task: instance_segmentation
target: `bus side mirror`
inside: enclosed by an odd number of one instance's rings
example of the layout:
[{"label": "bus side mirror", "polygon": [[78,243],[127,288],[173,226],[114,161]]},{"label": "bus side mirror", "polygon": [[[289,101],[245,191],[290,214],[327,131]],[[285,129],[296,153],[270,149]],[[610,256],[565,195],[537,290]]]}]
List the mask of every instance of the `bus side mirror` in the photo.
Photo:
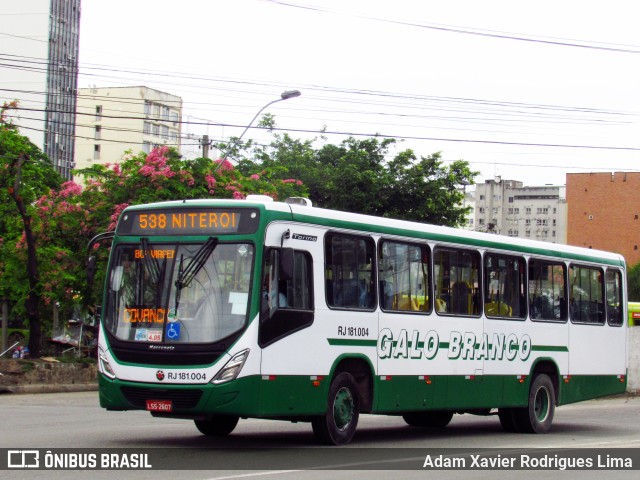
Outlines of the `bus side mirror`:
[{"label": "bus side mirror", "polygon": [[89,286],[92,287],[94,282],[94,279],[96,271],[96,264],[97,260],[96,256],[93,256],[93,255],[88,258],[87,263],[87,281]]},{"label": "bus side mirror", "polygon": [[279,279],[283,281],[288,281],[293,278],[294,262],[294,252],[292,248],[283,248],[280,252],[280,274]]}]

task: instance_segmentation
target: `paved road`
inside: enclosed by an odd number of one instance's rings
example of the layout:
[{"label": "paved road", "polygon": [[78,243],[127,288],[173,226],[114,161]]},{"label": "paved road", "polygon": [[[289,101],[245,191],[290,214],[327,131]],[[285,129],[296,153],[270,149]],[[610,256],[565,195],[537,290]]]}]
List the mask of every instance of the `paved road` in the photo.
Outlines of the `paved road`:
[{"label": "paved road", "polygon": [[[180,472],[160,471],[128,472],[124,475],[102,471],[91,472],[91,479],[112,478],[179,478],[183,479],[244,478],[325,478],[330,474],[333,479],[366,478],[370,480],[395,477],[394,472],[370,470],[379,460],[376,456],[392,448],[407,452],[407,458],[422,457],[434,449],[451,448],[481,449],[489,447],[511,452],[528,452],[537,447],[549,452],[564,448],[640,448],[640,397],[619,397],[566,406],[557,409],[552,433],[545,435],[508,434],[502,431],[497,417],[455,416],[449,427],[440,431],[416,429],[405,425],[400,417],[362,416],[354,443],[339,450],[352,449],[365,472],[356,470],[324,471],[290,471],[286,461],[276,467],[281,470],[259,470],[260,463],[250,471],[224,470]],[[150,447],[191,448],[190,459],[195,464],[210,453],[197,448],[233,448],[236,454],[243,449],[272,448],[317,447],[309,424],[256,420],[242,420],[231,436],[225,439],[212,439],[199,434],[191,421],[157,419],[144,412],[106,412],[98,407],[96,391],[75,393],[30,395],[0,395],[0,448],[86,448],[103,449],[116,448],[137,449]],[[451,471],[439,472],[419,470],[400,472],[401,478],[486,478],[487,474],[494,478],[512,478],[516,475],[528,478],[579,478],[583,480],[609,478],[635,478],[639,472],[591,471],[533,471],[523,472]],[[24,474],[13,478],[86,478],[87,472],[12,472]],[[240,464],[249,466],[260,453],[242,452]],[[307,453],[303,450],[290,450],[293,459]],[[343,453],[330,454],[339,462],[344,462]],[[326,452],[321,463],[327,461]]]}]

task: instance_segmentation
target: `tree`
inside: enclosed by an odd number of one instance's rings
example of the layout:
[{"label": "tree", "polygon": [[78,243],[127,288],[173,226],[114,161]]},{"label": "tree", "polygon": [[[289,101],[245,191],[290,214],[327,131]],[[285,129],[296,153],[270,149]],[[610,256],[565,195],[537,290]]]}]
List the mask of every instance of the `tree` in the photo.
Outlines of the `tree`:
[{"label": "tree", "polygon": [[18,216],[23,234],[19,237],[15,218],[4,223],[2,232],[4,253],[8,253],[13,248],[19,249],[16,241],[23,242],[26,254],[22,257],[26,266],[26,287],[21,290],[9,287],[8,282],[16,282],[16,277],[8,276],[6,271],[13,262],[16,276],[19,276],[15,262],[20,256],[9,257],[4,263],[5,271],[3,275],[4,291],[13,295],[16,301],[24,303],[24,308],[29,324],[30,335],[29,348],[33,355],[39,356],[42,348],[41,301],[41,289],[36,237],[33,226],[33,220],[36,208],[35,203],[36,199],[61,183],[61,179],[43,152],[25,137],[19,134],[17,127],[7,120],[7,110],[17,107],[15,102],[10,104],[3,104],[0,115],[0,194],[3,205],[11,204],[15,207],[9,211],[9,206],[3,207],[10,217]]},{"label": "tree", "polygon": [[390,173],[393,179],[389,187],[388,202],[384,216],[440,225],[457,226],[464,221],[468,208],[463,206],[464,193],[459,189],[460,185],[471,183],[477,173],[470,170],[468,163],[462,160],[453,161],[449,166],[444,166],[439,152],[426,157],[421,157],[418,162],[413,150],[406,150],[398,155],[389,164]]},{"label": "tree", "polygon": [[445,166],[439,153],[418,159],[415,153],[409,149],[399,153],[392,160],[387,160],[390,146],[397,142],[393,139],[376,137],[362,140],[348,138],[338,145],[326,144],[315,151],[313,147],[314,140],[301,141],[293,139],[286,134],[274,134],[274,141],[267,147],[259,147],[254,150],[254,161],[242,160],[238,166],[246,175],[268,166],[273,173],[281,177],[290,176],[301,180],[308,188],[310,198],[315,205],[327,208],[442,225],[455,226],[462,224],[469,207],[463,207],[463,193],[458,186],[472,183],[478,172],[471,171],[467,162],[459,160]]},{"label": "tree", "polygon": [[129,153],[121,164],[109,165],[96,165],[78,172],[86,178],[86,186],[82,195],[82,201],[90,212],[89,219],[92,224],[97,225],[103,230],[114,230],[119,215],[126,206],[130,205],[167,200],[213,198],[230,198],[241,199],[250,194],[264,194],[277,199],[306,194],[305,185],[294,179],[274,178],[269,169],[262,169],[248,175],[237,169],[227,160],[212,161],[205,158],[190,160],[183,159],[175,150],[167,147],[158,147],[148,154],[142,153],[135,155]]},{"label": "tree", "polygon": [[628,301],[640,302],[640,263],[639,263],[629,268],[627,273],[628,295]]},{"label": "tree", "polygon": [[82,187],[72,181],[66,181],[58,189],[52,189],[35,202],[34,230],[38,240],[38,256],[41,263],[41,293],[43,304],[47,307],[58,301],[63,311],[69,311],[80,305],[87,306],[85,274],[86,268],[84,251],[89,240],[98,232],[90,220],[90,212],[82,201]]}]

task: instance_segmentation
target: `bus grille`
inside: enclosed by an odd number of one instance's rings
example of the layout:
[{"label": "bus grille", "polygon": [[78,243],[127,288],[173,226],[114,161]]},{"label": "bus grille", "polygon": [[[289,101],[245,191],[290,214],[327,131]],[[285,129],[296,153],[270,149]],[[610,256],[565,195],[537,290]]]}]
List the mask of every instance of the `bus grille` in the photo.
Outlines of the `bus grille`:
[{"label": "bus grille", "polygon": [[154,389],[135,387],[122,387],[121,391],[128,402],[137,407],[142,408],[146,408],[146,400],[172,400],[174,410],[179,410],[195,408],[203,394],[203,391],[198,389],[181,390]]}]

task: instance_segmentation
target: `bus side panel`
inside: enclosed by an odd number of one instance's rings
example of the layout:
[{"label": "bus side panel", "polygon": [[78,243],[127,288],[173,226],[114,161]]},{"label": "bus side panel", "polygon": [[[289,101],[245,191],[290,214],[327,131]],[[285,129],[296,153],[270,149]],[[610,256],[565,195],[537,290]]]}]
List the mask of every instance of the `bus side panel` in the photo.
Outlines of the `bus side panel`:
[{"label": "bus side panel", "polygon": [[446,402],[446,398],[449,376],[430,376],[426,377],[418,375],[405,376],[399,375],[397,376],[376,376],[375,389],[378,393],[374,408],[374,413],[392,413],[406,411],[416,411],[430,409],[443,409],[448,406]]},{"label": "bus side panel", "polygon": [[591,324],[571,324],[569,345],[570,355],[569,375],[561,387],[561,395],[559,400],[560,404],[571,403],[612,394],[624,393],[626,389],[627,357],[627,337],[628,331],[626,325],[618,326]]},{"label": "bus side panel", "polygon": [[[368,346],[361,338],[352,340],[335,335],[339,328],[349,328],[343,325],[351,324],[368,325],[373,315],[365,313],[350,313],[346,322],[339,313],[326,308],[316,308],[314,322],[311,326],[291,334],[265,347],[262,352],[262,357],[261,412],[265,415],[318,415],[326,412],[328,391],[331,381],[332,368],[337,358],[342,355],[353,358],[366,357],[373,366],[376,359],[371,360],[371,355],[375,353],[375,340],[371,339]],[[373,325],[368,330],[373,333],[377,327]]]},{"label": "bus side panel", "polygon": [[578,402],[608,395],[621,394],[626,391],[626,377],[614,375],[580,375],[576,376],[572,375],[569,380],[560,386],[560,395],[558,401],[560,405]]},{"label": "bus side panel", "polygon": [[529,390],[530,376],[534,371],[534,367],[539,361],[550,362],[557,371],[557,380],[567,373],[569,365],[569,354],[567,349],[568,335],[568,323],[536,322],[530,320],[485,318],[485,331],[490,348],[489,353],[484,360],[484,375],[489,377],[498,375],[504,378],[504,389],[500,399],[493,406],[511,407],[527,405]]},{"label": "bus side panel", "polygon": [[266,246],[279,248],[284,231],[291,231],[286,246],[295,250],[309,252],[313,263],[314,319],[311,325],[275,341],[262,349],[261,375],[263,379],[261,386],[260,411],[263,416],[291,416],[320,415],[326,411],[328,390],[331,382],[330,375],[336,359],[343,354],[366,357],[375,366],[375,337],[377,330],[377,315],[373,312],[345,312],[330,309],[326,306],[325,291],[324,239],[325,229],[303,225],[278,222],[270,225],[266,235]]},{"label": "bus side panel", "polygon": [[458,317],[392,312],[381,312],[380,317],[380,330],[378,342],[378,375],[376,384],[379,390],[376,412],[395,412],[434,409],[479,408],[490,401],[491,396],[496,394],[496,386],[482,381],[482,362],[475,352],[475,346],[482,333],[482,318],[462,318]]}]

